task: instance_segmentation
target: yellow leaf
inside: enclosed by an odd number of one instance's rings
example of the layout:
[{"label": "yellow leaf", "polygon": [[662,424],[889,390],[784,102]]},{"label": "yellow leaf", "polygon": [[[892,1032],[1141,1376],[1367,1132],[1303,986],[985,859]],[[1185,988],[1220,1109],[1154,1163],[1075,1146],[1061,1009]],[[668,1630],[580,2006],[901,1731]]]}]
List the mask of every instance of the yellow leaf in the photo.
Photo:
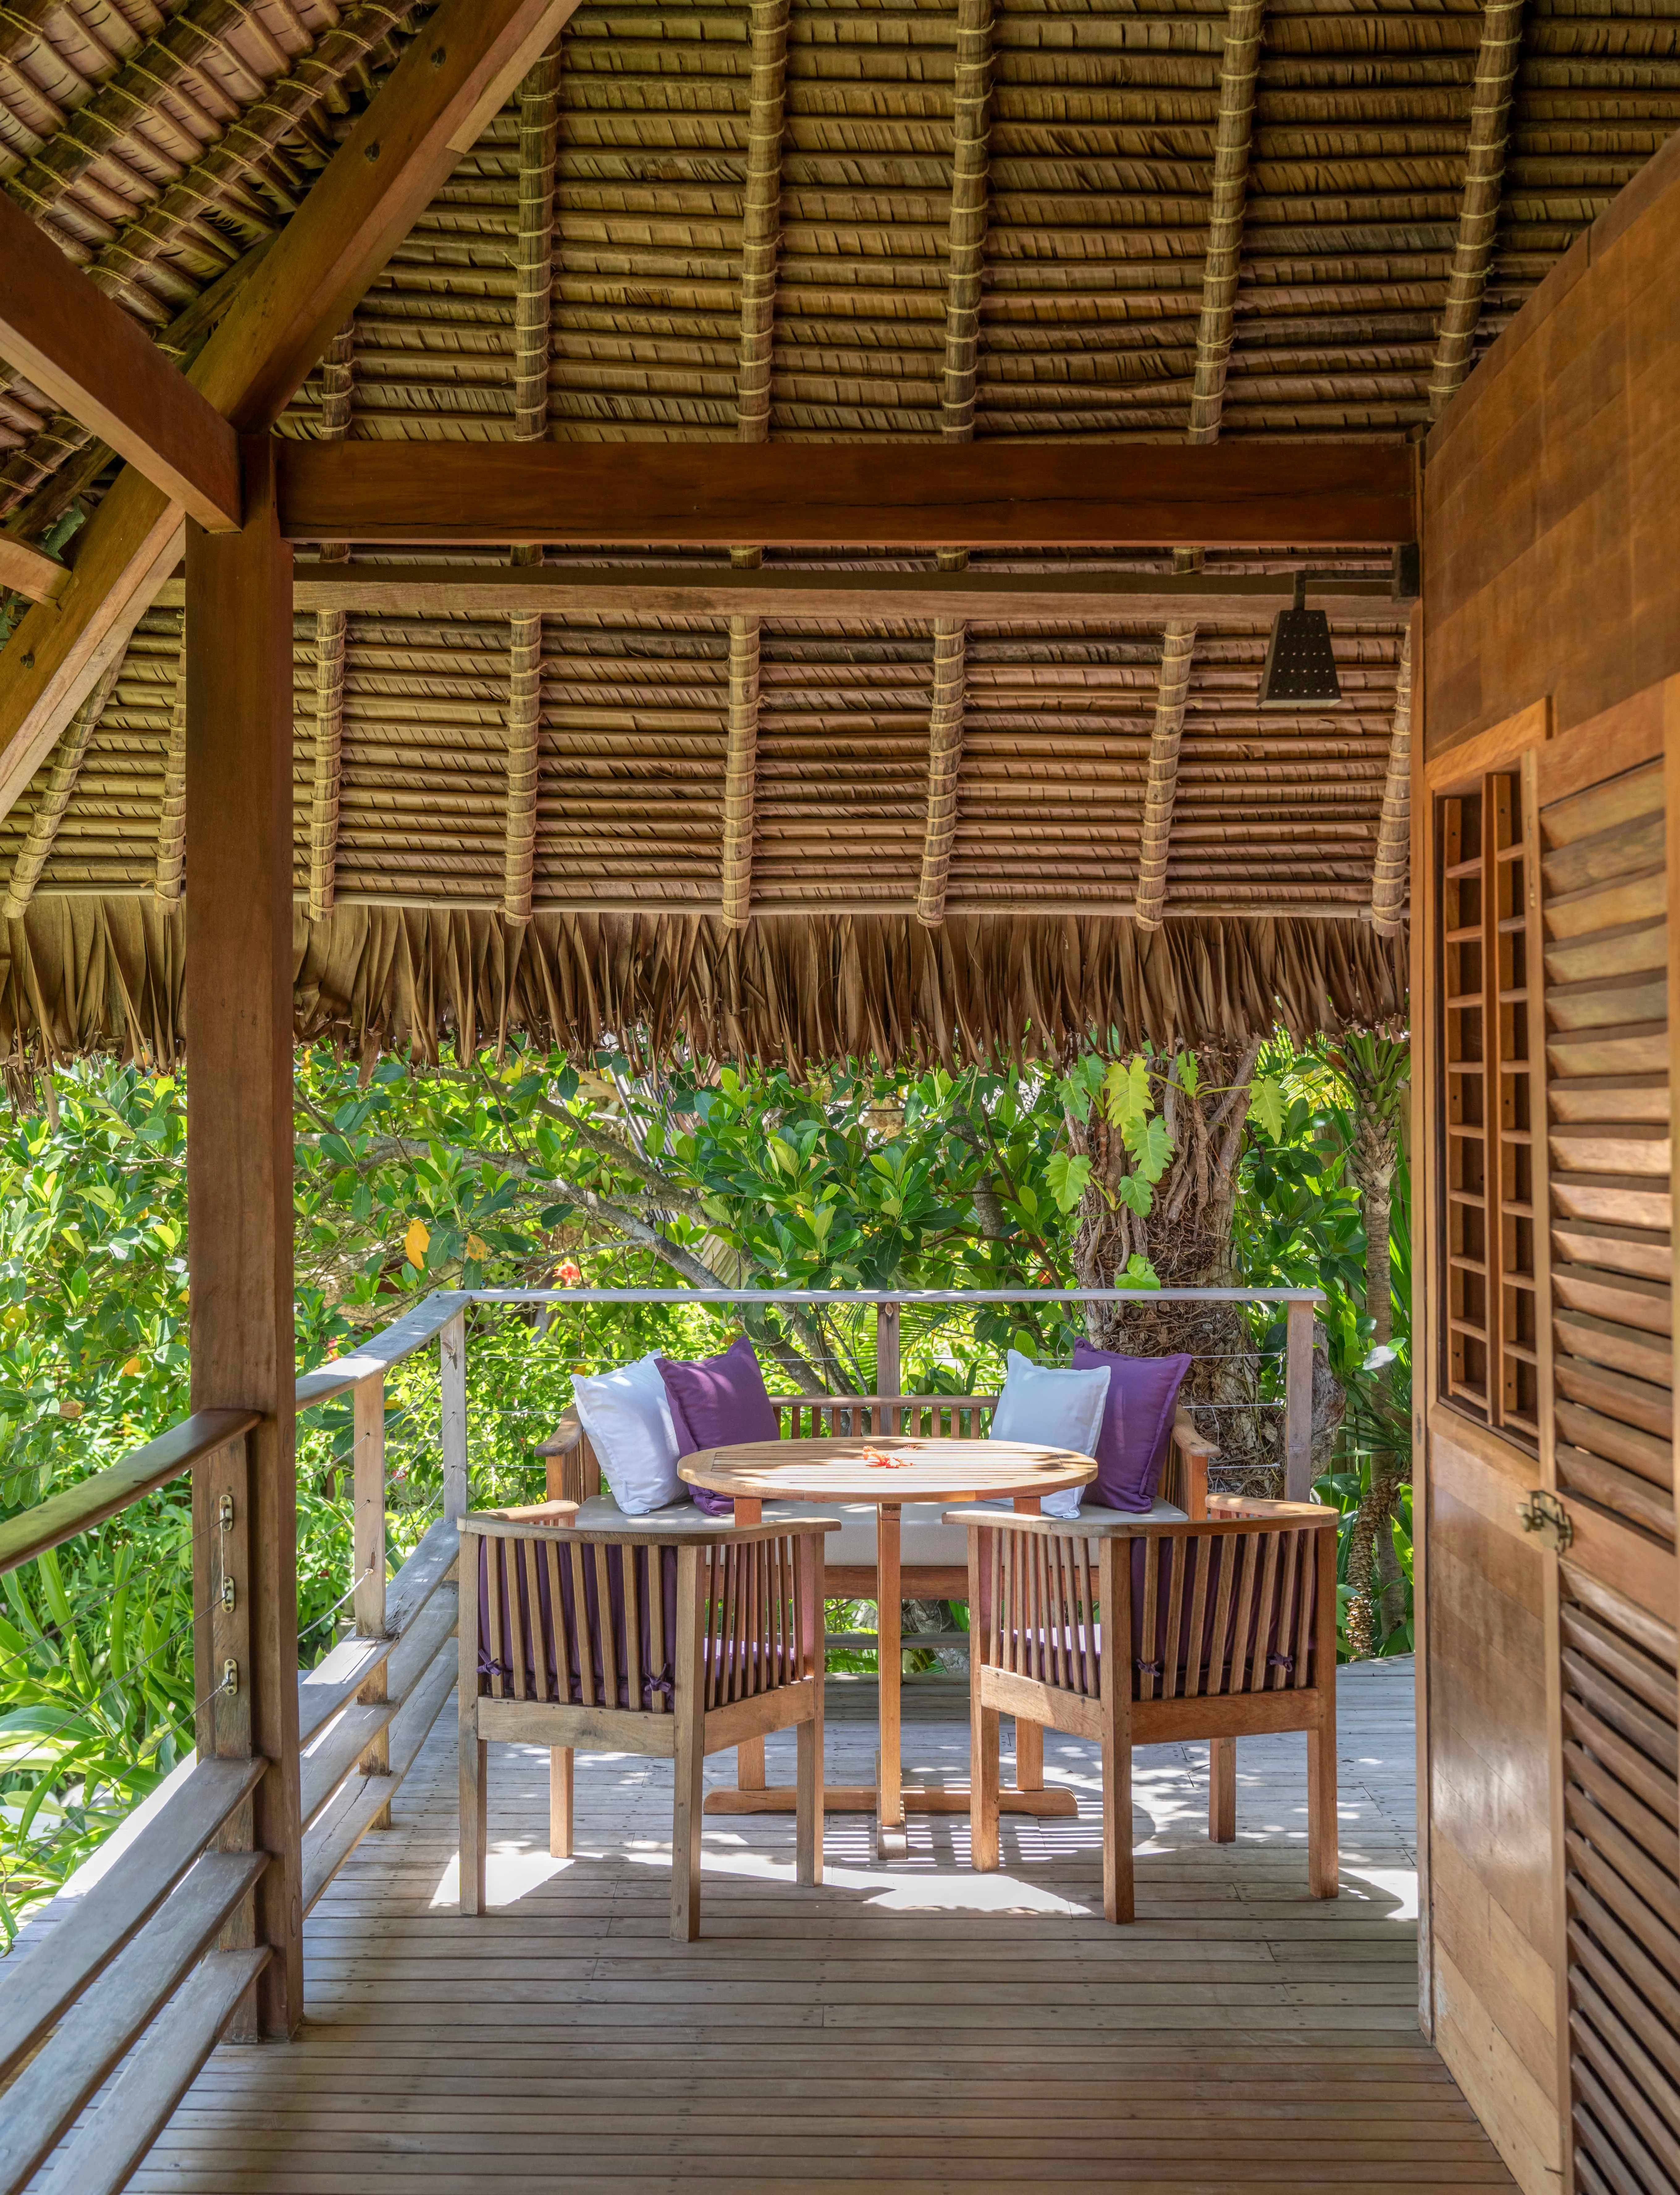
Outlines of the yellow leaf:
[{"label": "yellow leaf", "polygon": [[467,1239],[466,1247],[469,1256],[478,1260],[487,1259],[492,1254],[488,1246],[475,1234],[469,1234]]},{"label": "yellow leaf", "polygon": [[58,1406],[59,1414],[64,1418],[72,1420],[79,1418],[83,1414],[84,1406],[78,1399],[61,1400]]},{"label": "yellow leaf", "polygon": [[404,1237],[404,1247],[408,1261],[417,1269],[423,1268],[430,1241],[429,1231],[422,1220],[417,1218],[411,1224]]},{"label": "yellow leaf", "polygon": [[140,1376],[143,1368],[141,1360],[137,1355],[132,1357],[120,1367],[122,1375],[130,1377]]}]

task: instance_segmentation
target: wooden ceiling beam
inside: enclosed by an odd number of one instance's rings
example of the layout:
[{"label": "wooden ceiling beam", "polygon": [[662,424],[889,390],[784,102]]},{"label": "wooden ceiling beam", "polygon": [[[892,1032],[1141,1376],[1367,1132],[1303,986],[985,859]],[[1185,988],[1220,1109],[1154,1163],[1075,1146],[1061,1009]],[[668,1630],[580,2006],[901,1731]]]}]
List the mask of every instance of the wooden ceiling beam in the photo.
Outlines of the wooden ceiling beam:
[{"label": "wooden ceiling beam", "polygon": [[201,525],[214,532],[238,529],[239,475],[236,437],[227,420],[154,344],[134,318],[94,286],[43,229],[8,196],[0,192],[0,354],[51,401],[104,441]]},{"label": "wooden ceiling beam", "polygon": [[[244,430],[271,425],[456,162],[573,10],[577,0],[443,0],[364,110],[294,216],[240,288],[191,371],[190,378],[215,409]],[[120,475],[80,538],[75,567],[53,608],[29,611],[0,656],[0,814],[9,809],[113,653],[118,653],[181,551],[181,508],[131,467]],[[342,446],[324,453],[342,462]]]},{"label": "wooden ceiling beam", "polygon": [[1412,693],[1412,635],[1409,627],[1401,644],[1397,672],[1393,723],[1383,792],[1370,909],[1373,928],[1384,934],[1395,934],[1405,927],[1410,853],[1411,724]]},{"label": "wooden ceiling beam", "polygon": [[[539,602],[544,614],[736,615],[780,619],[891,619],[947,618],[991,623],[1133,621],[1156,624],[1191,616],[1202,622],[1262,622],[1293,603],[1288,575],[1216,575],[952,570],[812,572],[768,567],[639,566],[378,564],[297,564],[294,602],[300,612],[337,608],[371,615],[516,614]],[[1338,624],[1404,625],[1412,605],[1395,597],[1387,579],[1309,581],[1306,602]],[[170,582],[159,593],[164,607],[181,600],[179,582]]]},{"label": "wooden ceiling beam", "polygon": [[732,545],[745,540],[797,546],[1147,547],[1186,543],[1213,547],[1392,546],[1416,539],[1412,452],[1403,445],[1232,443],[1204,449],[1161,444],[653,443],[517,445],[365,441],[339,450],[288,441],[278,451],[283,526],[292,541]]},{"label": "wooden ceiling beam", "polygon": [[1453,260],[1428,389],[1430,417],[1436,418],[1469,372],[1487,274],[1496,241],[1514,82],[1520,55],[1523,0],[1485,0],[1471,96],[1464,184]]},{"label": "wooden ceiling beam", "polygon": [[32,602],[44,602],[55,599],[69,580],[71,568],[12,534],[0,533],[0,587],[16,592]]},{"label": "wooden ceiling beam", "polygon": [[1194,445],[1212,444],[1219,437],[1232,344],[1265,7],[1265,0],[1231,0],[1222,60],[1210,218],[1190,412],[1189,441]]},{"label": "wooden ceiling beam", "polygon": [[729,686],[721,858],[721,918],[728,928],[745,928],[751,913],[753,844],[756,820],[757,757],[760,697],[759,621],[755,618],[734,618],[729,621]]},{"label": "wooden ceiling beam", "polygon": [[916,911],[918,919],[929,929],[940,926],[945,919],[949,873],[956,834],[959,775],[964,741],[966,688],[966,627],[962,622],[937,621],[934,641],[926,827]]}]

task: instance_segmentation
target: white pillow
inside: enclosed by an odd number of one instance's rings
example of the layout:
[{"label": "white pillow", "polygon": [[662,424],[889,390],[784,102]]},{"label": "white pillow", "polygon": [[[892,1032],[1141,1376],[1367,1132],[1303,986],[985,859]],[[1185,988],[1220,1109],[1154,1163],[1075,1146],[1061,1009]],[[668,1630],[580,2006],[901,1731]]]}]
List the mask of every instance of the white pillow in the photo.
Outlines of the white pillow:
[{"label": "white pillow", "polygon": [[644,1515],[676,1501],[689,1491],[675,1469],[680,1451],[665,1386],[658,1367],[657,1351],[604,1374],[573,1380],[573,1406],[592,1445],[614,1501],[625,1515]]},{"label": "white pillow", "polygon": [[[1044,1368],[1012,1348],[1008,1353],[1006,1380],[991,1422],[990,1437],[1064,1449],[1094,1457],[1105,1409],[1110,1375],[1108,1366],[1069,1371]],[[1081,1485],[1043,1496],[1042,1512],[1065,1519],[1078,1516],[1085,1488]]]}]

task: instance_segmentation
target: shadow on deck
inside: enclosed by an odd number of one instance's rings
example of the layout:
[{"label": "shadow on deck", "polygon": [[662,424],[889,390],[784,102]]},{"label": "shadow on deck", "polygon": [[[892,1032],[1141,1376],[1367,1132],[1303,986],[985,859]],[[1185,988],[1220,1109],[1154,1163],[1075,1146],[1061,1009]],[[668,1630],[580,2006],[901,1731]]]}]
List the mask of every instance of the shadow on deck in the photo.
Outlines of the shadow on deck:
[{"label": "shadow on deck", "polygon": [[[1003,1872],[969,1873],[966,1818],[912,1816],[908,1862],[877,1866],[865,1817],[830,1817],[821,1891],[795,1889],[791,1818],[707,1818],[702,1942],[683,1948],[668,1939],[669,1766],[619,1756],[578,1757],[578,1858],[546,1857],[547,1755],[523,1747],[492,1749],[491,1913],[470,1922],[456,1915],[454,1722],[446,1712],[399,1798],[393,1829],[365,1838],[308,1924],[309,2021],[296,2047],[218,2050],[133,2185],[195,2195],[433,2195],[668,2189],[1004,2191],[1103,2185],[1146,2195],[1214,2195],[1247,2186],[1385,2191],[1515,2186],[1417,2025],[1411,1665],[1389,1663],[1346,1674],[1341,1690],[1342,1898],[1316,1904],[1306,1895],[1304,1740],[1246,1740],[1239,1748],[1239,1841],[1207,1844],[1205,1747],[1141,1749],[1136,1771],[1139,1921],[1121,1930],[1102,1922],[1093,1748],[1048,1732],[1045,1773],[1079,1794],[1078,1821],[1004,1818]],[[933,1781],[966,1774],[966,1690],[933,1685],[906,1693],[906,1767]],[[875,1747],[872,1686],[831,1679],[827,1774],[866,1781]]]}]

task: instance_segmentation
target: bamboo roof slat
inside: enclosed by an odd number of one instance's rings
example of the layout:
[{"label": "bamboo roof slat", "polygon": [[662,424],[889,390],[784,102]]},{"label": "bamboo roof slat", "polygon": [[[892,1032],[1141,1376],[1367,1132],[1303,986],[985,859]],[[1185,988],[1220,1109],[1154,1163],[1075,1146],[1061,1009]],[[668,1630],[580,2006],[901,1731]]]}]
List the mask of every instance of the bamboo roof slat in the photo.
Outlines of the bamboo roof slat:
[{"label": "bamboo roof slat", "polygon": [[[331,911],[334,897],[338,839],[346,653],[346,613],[329,608],[316,612],[314,740],[311,791],[309,906],[312,918],[319,919]],[[340,440],[348,433],[354,412],[357,331],[354,317],[337,334],[323,362],[319,379],[318,432],[323,440]],[[322,549],[323,562],[348,562],[348,549],[336,543]]]}]

